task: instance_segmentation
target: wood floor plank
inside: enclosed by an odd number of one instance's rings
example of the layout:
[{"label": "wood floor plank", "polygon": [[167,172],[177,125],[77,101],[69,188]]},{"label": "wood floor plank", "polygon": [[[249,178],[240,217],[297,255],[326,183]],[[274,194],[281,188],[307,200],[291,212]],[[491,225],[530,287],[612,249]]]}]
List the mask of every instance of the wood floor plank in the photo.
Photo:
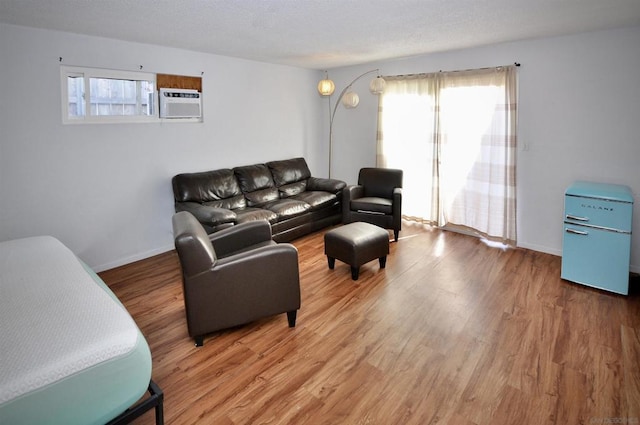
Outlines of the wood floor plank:
[{"label": "wood floor plank", "polygon": [[640,418],[640,329],[626,326],[621,326],[623,352],[622,353],[624,384],[623,386],[624,392],[622,396],[626,396],[628,409],[628,418]]},{"label": "wood floor plank", "polygon": [[[592,418],[596,416],[592,409],[594,396],[593,387],[589,386],[589,382],[584,374],[569,367],[564,366],[561,370],[558,384],[559,388],[554,416],[556,419],[557,423],[572,424],[588,424]],[[596,396],[602,396],[601,394]]]},{"label": "wood floor plank", "polygon": [[529,319],[529,324],[523,333],[514,337],[522,342],[516,356],[514,366],[509,381],[510,385],[522,391],[529,396],[538,397],[558,394],[557,382],[561,366],[553,361],[556,341],[562,321],[562,308],[554,304],[548,304],[544,302],[538,302],[531,305],[525,310],[521,310],[518,314]]},{"label": "wood floor plank", "polygon": [[588,386],[593,388],[593,409],[591,414],[593,417],[610,418],[618,417],[619,412],[628,412],[627,399],[624,395],[624,381],[619,378],[624,375],[623,364],[623,354],[605,345],[598,345],[594,353],[594,361],[598,366],[587,373]]},{"label": "wood floor plank", "polygon": [[505,351],[494,343],[485,349],[481,358],[475,368],[473,374],[463,392],[456,408],[456,412],[476,423],[480,424],[491,423],[492,418],[499,413],[498,408],[503,401],[502,397],[508,382],[508,379],[514,365],[515,356]]},{"label": "wood floor plank", "polygon": [[[627,298],[560,280],[560,257],[522,249],[491,248],[475,238],[405,222],[399,242],[392,242],[385,270],[375,260],[362,266],[359,281],[352,281],[349,266],[339,263],[330,271],[324,253],[323,230],[293,242],[299,253],[302,304],[295,329],[288,328],[285,314],[207,335],[204,346],[197,349],[187,334],[179,259],[174,251],[99,273],[133,316],[148,342],[153,356],[153,378],[165,392],[165,419],[167,424],[408,424],[494,425],[520,423],[543,424],[592,424],[615,420],[640,421],[640,291],[633,287]],[[135,424],[153,424],[152,412],[136,420]]]}]

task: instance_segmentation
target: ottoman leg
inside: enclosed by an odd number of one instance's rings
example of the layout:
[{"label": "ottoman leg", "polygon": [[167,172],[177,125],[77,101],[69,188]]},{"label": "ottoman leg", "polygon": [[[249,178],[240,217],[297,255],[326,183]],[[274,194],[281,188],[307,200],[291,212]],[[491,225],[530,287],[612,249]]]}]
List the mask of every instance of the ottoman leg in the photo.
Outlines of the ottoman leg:
[{"label": "ottoman leg", "polygon": [[380,257],[379,260],[380,268],[385,268],[386,266],[386,264],[387,256],[382,256],[384,257]]},{"label": "ottoman leg", "polygon": [[329,257],[327,257],[328,263],[329,270],[330,269],[334,269],[335,263],[335,258]]},{"label": "ottoman leg", "polygon": [[352,280],[358,280],[359,276],[359,267],[354,267],[352,266],[351,268]]}]

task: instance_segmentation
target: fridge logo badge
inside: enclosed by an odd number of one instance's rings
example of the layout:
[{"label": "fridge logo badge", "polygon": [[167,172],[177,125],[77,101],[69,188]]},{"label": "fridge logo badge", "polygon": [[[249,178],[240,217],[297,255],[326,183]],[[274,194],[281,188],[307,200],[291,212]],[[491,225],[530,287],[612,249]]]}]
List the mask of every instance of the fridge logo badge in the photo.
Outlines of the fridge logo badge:
[{"label": "fridge logo badge", "polygon": [[603,211],[608,211],[613,212],[614,210],[614,208],[610,207],[605,207],[597,205],[587,204],[583,203],[582,202],[581,207],[589,209],[593,209]]}]

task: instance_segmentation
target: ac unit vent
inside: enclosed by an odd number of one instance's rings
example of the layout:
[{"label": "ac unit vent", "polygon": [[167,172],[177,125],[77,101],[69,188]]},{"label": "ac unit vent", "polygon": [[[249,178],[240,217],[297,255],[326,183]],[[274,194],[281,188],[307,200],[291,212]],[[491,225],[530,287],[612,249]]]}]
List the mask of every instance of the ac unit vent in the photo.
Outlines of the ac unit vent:
[{"label": "ac unit vent", "polygon": [[201,94],[197,90],[187,89],[176,89],[160,88],[159,92],[160,102],[160,118],[201,118]]}]

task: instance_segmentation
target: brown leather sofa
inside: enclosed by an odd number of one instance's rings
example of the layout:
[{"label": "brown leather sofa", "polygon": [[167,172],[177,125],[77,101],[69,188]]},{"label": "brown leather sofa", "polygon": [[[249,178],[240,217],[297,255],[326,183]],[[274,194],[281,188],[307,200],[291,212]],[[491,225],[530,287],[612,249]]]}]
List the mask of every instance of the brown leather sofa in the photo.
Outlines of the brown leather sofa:
[{"label": "brown leather sofa", "polygon": [[291,244],[273,242],[269,224],[263,220],[247,222],[209,235],[192,214],[185,211],[174,214],[172,220],[175,247],[179,257],[182,271],[185,309],[189,336],[195,338],[196,346],[201,346],[205,335],[215,331],[240,325],[262,318],[286,312],[290,328],[295,326],[297,311],[300,307],[300,293],[298,255],[297,249]]},{"label": "brown leather sofa", "polygon": [[287,242],[322,228],[340,223],[342,219],[342,191],[347,185],[341,180],[312,177],[304,157],[291,159],[210,171],[180,174],[173,177],[172,182],[176,212],[187,211],[193,214],[209,234],[238,224],[256,220],[266,220],[271,224],[273,239],[278,242]]}]

